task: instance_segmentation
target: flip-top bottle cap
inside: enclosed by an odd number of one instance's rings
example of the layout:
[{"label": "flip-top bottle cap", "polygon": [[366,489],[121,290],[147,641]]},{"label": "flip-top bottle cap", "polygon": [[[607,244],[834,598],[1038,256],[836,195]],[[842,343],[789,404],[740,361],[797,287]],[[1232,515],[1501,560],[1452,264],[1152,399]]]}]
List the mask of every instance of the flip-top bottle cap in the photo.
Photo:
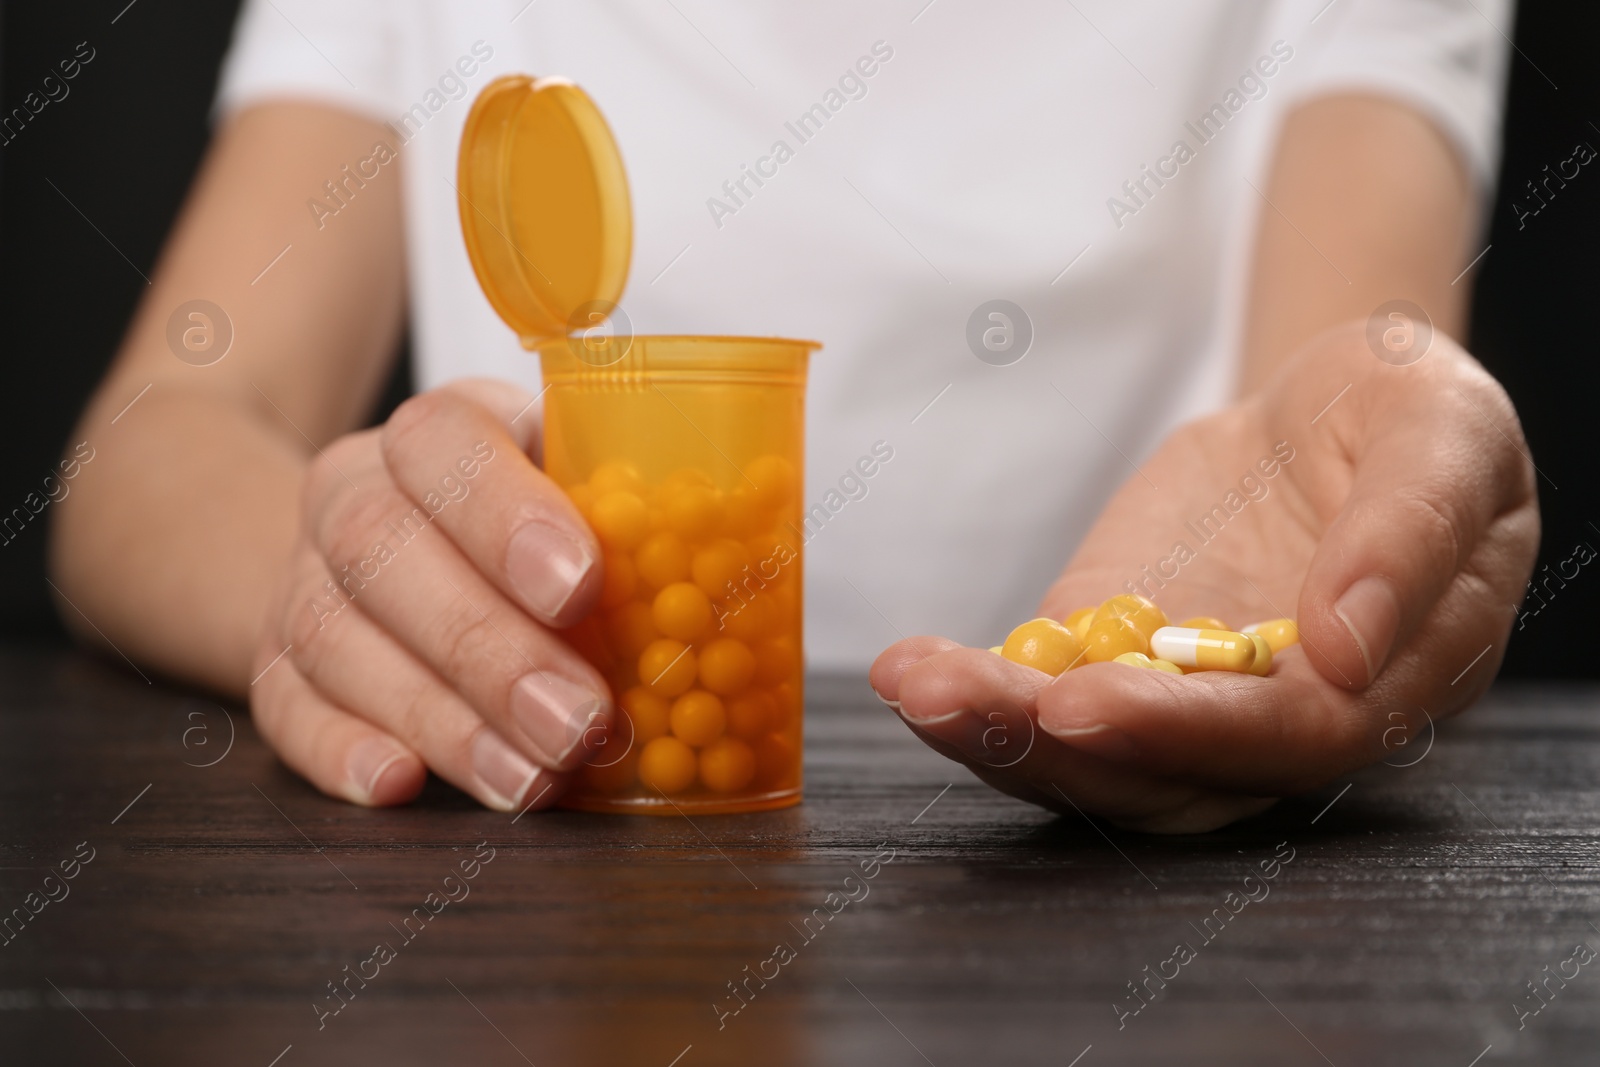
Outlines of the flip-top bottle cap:
[{"label": "flip-top bottle cap", "polygon": [[496,79],[477,96],[466,122],[458,159],[458,205],[467,249],[477,278],[495,310],[530,350],[544,340],[593,327],[610,313],[625,284],[631,255],[631,210],[626,178],[618,148],[600,111],[579,87],[562,78],[515,75]]}]

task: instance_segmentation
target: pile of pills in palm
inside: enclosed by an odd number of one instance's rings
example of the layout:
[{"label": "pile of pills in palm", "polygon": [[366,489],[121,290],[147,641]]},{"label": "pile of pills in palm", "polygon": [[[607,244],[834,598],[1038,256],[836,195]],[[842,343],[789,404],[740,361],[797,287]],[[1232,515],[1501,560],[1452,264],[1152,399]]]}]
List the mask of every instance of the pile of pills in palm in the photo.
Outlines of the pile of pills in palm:
[{"label": "pile of pills in palm", "polygon": [[1114,662],[1178,674],[1215,669],[1264,676],[1270,671],[1273,655],[1298,642],[1297,622],[1288,618],[1256,623],[1237,631],[1213,617],[1195,617],[1170,626],[1163,611],[1148,599],[1130,593],[1112,597],[1097,607],[1080,608],[1061,621],[1040,617],[1016,626],[1003,644],[990,650],[1013,662],[1055,675],[1089,663]]}]

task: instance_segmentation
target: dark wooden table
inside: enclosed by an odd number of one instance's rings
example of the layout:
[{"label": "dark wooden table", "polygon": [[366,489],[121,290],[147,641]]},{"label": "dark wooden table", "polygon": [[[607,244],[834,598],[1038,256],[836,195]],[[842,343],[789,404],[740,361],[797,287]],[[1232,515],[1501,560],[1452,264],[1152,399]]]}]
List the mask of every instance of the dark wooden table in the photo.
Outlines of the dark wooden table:
[{"label": "dark wooden table", "polygon": [[[320,796],[277,764],[241,713],[69,651],[12,648],[0,654],[0,912],[12,916],[0,952],[0,1064],[459,1065],[677,1064],[1129,1064],[1136,1063],[1497,1065],[1600,1062],[1600,962],[1578,964],[1575,945],[1600,945],[1595,813],[1600,803],[1600,689],[1504,687],[1464,719],[1397,751],[1391,762],[1222,832],[1177,840],[1118,832],[1077,817],[1059,818],[995,794],[918,744],[857,680],[817,679],[810,693],[806,804],[780,813],[694,819],[488,813],[442,785],[405,810],[365,811]],[[1177,971],[1149,1000],[1134,1000],[1126,983]],[[1260,864],[1293,852],[1266,882]],[[1535,1000],[1525,982],[1543,980],[1549,1001]]]}]

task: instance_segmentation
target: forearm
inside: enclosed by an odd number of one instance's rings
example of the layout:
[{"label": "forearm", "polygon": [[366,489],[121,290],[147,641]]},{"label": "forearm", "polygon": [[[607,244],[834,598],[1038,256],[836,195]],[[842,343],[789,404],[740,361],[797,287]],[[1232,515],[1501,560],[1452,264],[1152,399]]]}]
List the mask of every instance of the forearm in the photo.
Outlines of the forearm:
[{"label": "forearm", "polygon": [[1467,278],[1456,281],[1476,249],[1468,249],[1476,224],[1477,192],[1462,160],[1441,132],[1425,117],[1401,103],[1380,97],[1348,95],[1314,101],[1297,109],[1286,119],[1267,183],[1257,198],[1259,217],[1245,323],[1240,393],[1252,393],[1290,353],[1306,341],[1339,322],[1366,318],[1385,302],[1405,298],[1424,309],[1436,330],[1461,338],[1469,293]]},{"label": "forearm", "polygon": [[62,617],[85,641],[109,643],[132,659],[232,694],[247,688],[249,662],[260,624],[294,537],[299,513],[299,488],[306,461],[303,452],[247,404],[219,404],[216,397],[164,382],[155,386],[112,424],[120,406],[109,390],[86,414],[72,441],[87,441],[95,451],[55,516],[51,571],[68,601]]},{"label": "forearm", "polygon": [[[285,103],[259,106],[229,120],[219,132],[115,362],[72,437],[96,449],[59,508],[52,533],[51,566],[64,621],[88,641],[107,640],[132,659],[233,693],[245,690],[253,647],[275,583],[281,580],[298,520],[302,477],[322,446],[359,425],[383,381],[398,339],[404,295],[397,162],[367,181],[335,226],[319,227],[306,208],[306,196],[391,133],[379,124],[320,106]],[[172,322],[197,295],[211,303],[212,327],[232,331],[229,348],[192,362],[174,346]]]}]

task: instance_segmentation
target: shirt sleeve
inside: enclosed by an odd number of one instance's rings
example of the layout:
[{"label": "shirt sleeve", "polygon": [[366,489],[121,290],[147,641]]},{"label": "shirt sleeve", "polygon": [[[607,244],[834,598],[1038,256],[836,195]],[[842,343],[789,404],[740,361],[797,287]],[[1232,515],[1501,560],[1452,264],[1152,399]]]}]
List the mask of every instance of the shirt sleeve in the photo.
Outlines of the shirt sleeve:
[{"label": "shirt sleeve", "polygon": [[1514,20],[1514,0],[1332,0],[1308,0],[1315,21],[1308,26],[1312,53],[1291,91],[1301,99],[1341,92],[1361,91],[1381,93],[1411,105],[1432,120],[1454,145],[1484,191],[1492,189],[1497,175],[1501,117]]},{"label": "shirt sleeve", "polygon": [[401,0],[245,0],[235,25],[231,45],[222,68],[212,118],[218,118],[269,98],[308,99],[341,107],[384,122],[395,119],[393,82],[401,31],[411,8]]}]

